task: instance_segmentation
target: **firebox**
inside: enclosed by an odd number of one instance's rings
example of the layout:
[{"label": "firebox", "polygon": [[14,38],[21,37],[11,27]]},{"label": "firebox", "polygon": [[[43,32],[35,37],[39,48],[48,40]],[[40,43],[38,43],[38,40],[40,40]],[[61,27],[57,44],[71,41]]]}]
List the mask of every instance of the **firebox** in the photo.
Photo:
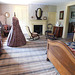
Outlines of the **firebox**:
[{"label": "firebox", "polygon": [[34,32],[38,32],[37,33],[42,35],[42,31],[43,25],[34,25]]}]

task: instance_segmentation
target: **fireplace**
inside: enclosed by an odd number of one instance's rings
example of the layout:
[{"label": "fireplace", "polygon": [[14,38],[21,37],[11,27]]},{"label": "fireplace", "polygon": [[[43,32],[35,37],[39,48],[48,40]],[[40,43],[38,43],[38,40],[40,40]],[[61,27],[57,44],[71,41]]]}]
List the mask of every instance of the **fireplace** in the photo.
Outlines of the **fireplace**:
[{"label": "fireplace", "polygon": [[[32,20],[30,21],[31,27],[31,31],[34,32],[34,25],[40,25],[38,26],[42,25],[42,35],[45,35],[45,32],[47,28],[47,20]],[[41,32],[41,31],[40,30],[40,32]]]},{"label": "fireplace", "polygon": [[34,25],[34,32],[37,32],[38,34],[42,34],[42,30],[43,26],[42,28],[43,25]]}]

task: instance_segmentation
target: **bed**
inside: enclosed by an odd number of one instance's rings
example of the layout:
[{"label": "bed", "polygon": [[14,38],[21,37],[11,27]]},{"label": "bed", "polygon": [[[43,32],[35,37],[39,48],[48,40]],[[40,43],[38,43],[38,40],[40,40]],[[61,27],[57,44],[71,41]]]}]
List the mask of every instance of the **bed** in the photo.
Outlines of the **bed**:
[{"label": "bed", "polygon": [[58,71],[61,75],[75,75],[75,51],[72,51],[74,50],[61,41],[57,40],[52,40],[48,39],[47,46],[47,61],[49,59],[53,64]]}]

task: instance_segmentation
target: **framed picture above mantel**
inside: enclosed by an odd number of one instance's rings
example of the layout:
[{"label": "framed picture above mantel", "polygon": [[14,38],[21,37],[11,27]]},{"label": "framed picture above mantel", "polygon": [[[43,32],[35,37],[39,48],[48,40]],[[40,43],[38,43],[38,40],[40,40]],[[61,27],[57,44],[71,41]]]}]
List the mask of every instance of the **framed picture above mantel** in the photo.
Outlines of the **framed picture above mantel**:
[{"label": "framed picture above mantel", "polygon": [[59,19],[62,20],[64,19],[64,11],[60,11],[59,15]]}]

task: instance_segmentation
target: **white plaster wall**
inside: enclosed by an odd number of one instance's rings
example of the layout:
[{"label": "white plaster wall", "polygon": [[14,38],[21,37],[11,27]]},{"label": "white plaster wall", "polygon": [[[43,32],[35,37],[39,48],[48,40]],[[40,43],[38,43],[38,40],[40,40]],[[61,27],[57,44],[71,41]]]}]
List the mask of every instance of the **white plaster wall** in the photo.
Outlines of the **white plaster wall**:
[{"label": "white plaster wall", "polygon": [[[48,18],[48,12],[56,12],[56,8],[58,7],[50,5],[46,5],[32,4],[27,6],[23,5],[13,5],[1,4],[0,6],[1,10],[1,14],[5,14],[3,13],[8,12],[10,13],[10,17],[8,18],[7,19],[7,24],[12,25],[12,18],[14,14],[14,12],[16,12],[16,16],[17,16],[20,22],[20,26],[21,26],[23,32],[25,33],[26,32],[25,29],[26,24],[27,25],[31,28],[32,28],[30,24],[30,20],[31,20],[35,19],[33,20],[36,20],[35,11],[36,10],[38,9],[36,8],[41,8],[43,12],[42,20],[44,16],[47,16]],[[32,19],[31,17],[31,16],[35,17]],[[32,31],[32,30],[31,29],[31,31]]]},{"label": "white plaster wall", "polygon": [[1,7],[1,14],[5,14],[5,12],[9,12],[10,13],[10,17],[8,18],[7,19],[7,24],[12,25],[12,21],[13,13],[13,5],[6,5],[2,4],[0,5]]},{"label": "white plaster wall", "polygon": [[0,15],[1,13],[1,4],[0,6]]},{"label": "white plaster wall", "polygon": [[0,5],[1,9],[1,14],[5,14],[5,12],[9,12],[10,13],[10,17],[8,18],[7,19],[7,23],[8,25],[12,25],[12,17],[14,16],[14,12],[15,12],[17,17],[19,20],[20,26],[22,29],[23,33],[27,33],[26,32],[25,26],[30,24],[27,23],[29,23],[28,20],[28,6],[22,5],[12,5],[2,4]]},{"label": "white plaster wall", "polygon": [[48,5],[48,12],[57,12],[57,6],[52,5]]},{"label": "white plaster wall", "polygon": [[61,20],[59,19],[60,11],[64,11],[64,15],[65,17],[65,10],[66,6],[64,6],[60,5],[62,6],[57,6],[57,10],[56,21],[57,22],[62,23],[60,24],[64,26],[64,17],[63,19],[63,20]]},{"label": "white plaster wall", "polygon": [[5,17],[1,12],[1,4],[0,7],[0,20],[2,24],[5,24]]},{"label": "white plaster wall", "polygon": [[[48,12],[56,12],[57,8],[56,6],[50,5],[44,5],[36,4],[33,4],[29,5],[29,21],[30,25],[28,26],[30,26],[30,30],[33,32],[32,28],[33,30],[33,26],[30,21],[33,20],[37,20],[35,13],[35,9],[36,10],[39,8],[41,8],[43,12],[42,18],[41,18],[43,21],[43,17],[46,16],[47,18],[47,24],[48,22]],[[45,29],[47,29],[47,25],[46,23]],[[33,18],[30,17],[33,16]],[[40,22],[40,21],[39,20],[39,22]]]},{"label": "white plaster wall", "polygon": [[0,20],[3,25],[5,24],[5,16],[1,14],[0,16]]},{"label": "white plaster wall", "polygon": [[[32,20],[36,20],[37,19],[35,15],[35,10],[37,10],[37,8],[41,8],[43,12],[42,18],[42,20],[44,16],[48,17],[48,12],[56,12],[57,8],[56,6],[50,5],[42,5],[36,4],[32,4],[30,5],[29,6],[29,19]],[[31,16],[35,17],[32,19]]]}]

